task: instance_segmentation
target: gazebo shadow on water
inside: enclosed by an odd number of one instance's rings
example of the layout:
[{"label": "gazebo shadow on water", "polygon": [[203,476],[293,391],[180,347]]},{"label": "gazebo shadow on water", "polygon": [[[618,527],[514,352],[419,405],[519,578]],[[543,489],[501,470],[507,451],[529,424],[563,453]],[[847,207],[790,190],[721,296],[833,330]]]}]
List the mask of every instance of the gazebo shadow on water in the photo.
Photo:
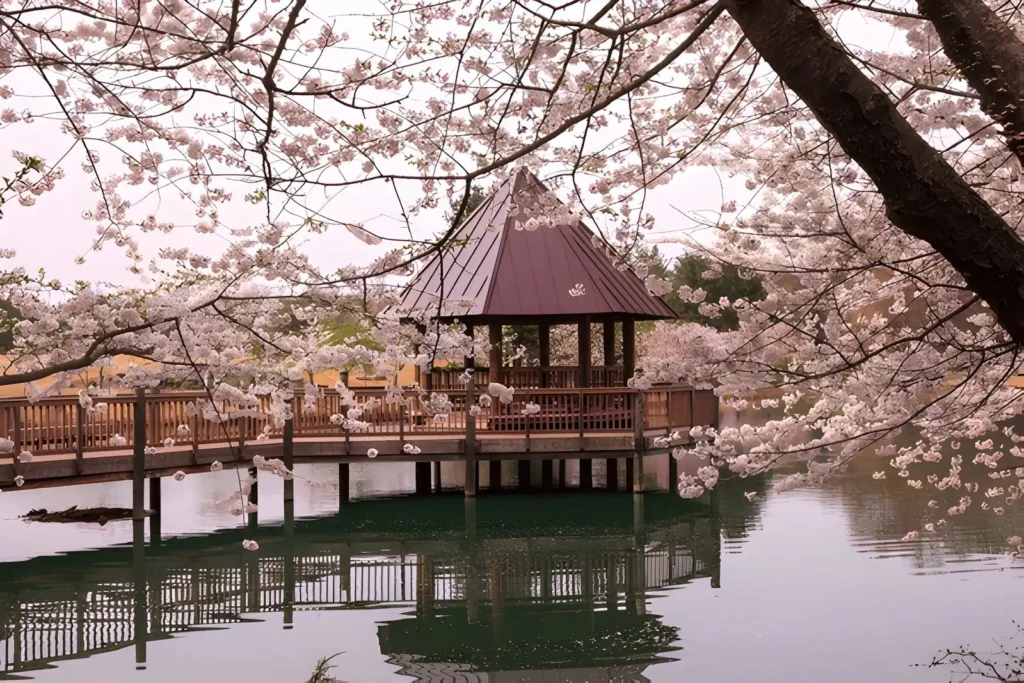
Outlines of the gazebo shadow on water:
[{"label": "gazebo shadow on water", "polygon": [[[670,657],[680,636],[650,611],[652,593],[703,579],[719,585],[721,525],[717,506],[666,494],[499,497],[465,501],[460,495],[357,501],[334,517],[295,521],[288,506],[282,526],[230,530],[198,537],[162,539],[152,526],[150,542],[0,564],[0,679],[133,645],[138,668],[146,667],[147,643],[204,627],[280,617],[282,628],[292,629],[295,611],[408,604],[405,617],[377,625],[380,651],[403,674],[419,681],[645,681],[644,668]],[[242,538],[257,539],[261,550],[251,554],[240,549]],[[345,680],[343,659],[337,661],[340,680]]]}]

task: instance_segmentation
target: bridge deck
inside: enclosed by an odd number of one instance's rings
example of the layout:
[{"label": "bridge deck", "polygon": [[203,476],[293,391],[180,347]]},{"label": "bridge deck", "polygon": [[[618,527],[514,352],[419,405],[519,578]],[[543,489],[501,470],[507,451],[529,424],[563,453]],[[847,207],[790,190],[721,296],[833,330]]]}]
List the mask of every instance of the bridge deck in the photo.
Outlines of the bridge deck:
[{"label": "bridge deck", "polygon": [[[656,439],[676,431],[687,434],[691,426],[717,424],[717,400],[711,392],[684,387],[664,387],[640,393],[626,389],[523,390],[507,405],[496,400],[471,417],[467,391],[433,392],[446,395],[452,410],[443,420],[431,414],[431,407],[418,396],[401,396],[390,401],[385,390],[357,390],[354,400],[363,428],[347,433],[338,418],[352,407],[335,392],[325,392],[311,409],[304,409],[301,394],[292,401],[295,462],[352,462],[364,460],[369,449],[378,450],[381,461],[398,462],[453,460],[464,457],[468,423],[474,422],[476,457],[480,460],[585,457],[623,457],[635,451],[641,434],[646,448]],[[216,460],[227,466],[241,466],[255,456],[282,457],[282,432],[271,424],[269,400],[249,407],[209,402],[202,393],[169,392],[149,395],[140,409],[134,396],[114,396],[103,400],[109,405],[104,412],[89,414],[74,397],[60,397],[32,403],[22,400],[0,400],[0,435],[14,441],[13,455],[27,450],[34,456],[29,463],[10,457],[0,458],[0,487],[9,487],[18,475],[35,484],[84,482],[104,477],[120,478],[132,472],[136,413],[142,415],[147,444],[153,451],[145,457],[146,476],[162,476],[180,469],[205,467]],[[402,451],[405,444],[414,444],[421,452],[413,456]],[[203,419],[212,411],[224,419]],[[675,444],[689,443],[688,435],[676,440]],[[118,435],[128,442],[118,446]],[[174,445],[161,445],[174,438]]]}]

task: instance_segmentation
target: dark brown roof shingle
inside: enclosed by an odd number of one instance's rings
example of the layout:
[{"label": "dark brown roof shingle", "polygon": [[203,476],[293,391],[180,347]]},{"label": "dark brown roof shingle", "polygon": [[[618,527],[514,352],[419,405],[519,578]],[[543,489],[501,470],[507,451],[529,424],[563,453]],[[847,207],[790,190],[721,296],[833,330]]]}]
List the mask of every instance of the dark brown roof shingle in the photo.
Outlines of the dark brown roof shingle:
[{"label": "dark brown roof shingle", "polygon": [[[420,309],[438,310],[439,300],[443,300],[442,318],[572,318],[587,315],[609,318],[655,319],[674,318],[674,313],[660,298],[652,296],[635,272],[616,268],[595,239],[595,235],[579,219],[564,225],[530,231],[517,228],[534,212],[558,199],[532,174],[521,170],[498,187],[459,228],[453,236],[453,246],[432,257],[404,291],[398,309],[407,315]],[[586,293],[576,297],[569,291],[581,284]]]}]

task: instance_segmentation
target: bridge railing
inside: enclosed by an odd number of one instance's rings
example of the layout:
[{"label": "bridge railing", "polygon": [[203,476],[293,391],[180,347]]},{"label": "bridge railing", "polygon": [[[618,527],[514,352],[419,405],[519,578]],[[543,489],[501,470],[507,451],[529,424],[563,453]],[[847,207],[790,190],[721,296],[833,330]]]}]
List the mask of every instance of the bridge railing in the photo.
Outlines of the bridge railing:
[{"label": "bridge railing", "polygon": [[[24,449],[36,454],[76,453],[131,448],[134,440],[134,395],[121,395],[94,400],[108,404],[105,411],[91,413],[82,409],[76,397],[58,397],[32,402],[22,399],[0,400],[0,436],[14,440],[17,453]],[[511,402],[506,404],[493,397],[489,405],[477,403],[477,433],[505,433],[509,434],[635,432],[638,392],[624,388],[516,389]],[[443,389],[429,393],[444,395],[452,410],[441,415],[433,414],[429,396],[412,391],[391,399],[383,389],[356,389],[354,406],[345,405],[335,390],[327,391],[310,407],[305,407],[301,393],[291,402],[295,437],[345,437],[345,427],[331,416],[347,413],[351,407],[363,408],[359,420],[368,426],[350,435],[464,435],[469,414],[465,389]],[[180,445],[249,441],[280,437],[280,429],[271,422],[269,398],[263,398],[257,407],[241,408],[226,402],[209,403],[204,392],[163,392],[146,395],[146,444],[157,447],[170,437]],[[712,392],[673,385],[644,391],[643,430],[670,431],[717,424],[717,399]],[[198,408],[207,403],[206,412]]]}]

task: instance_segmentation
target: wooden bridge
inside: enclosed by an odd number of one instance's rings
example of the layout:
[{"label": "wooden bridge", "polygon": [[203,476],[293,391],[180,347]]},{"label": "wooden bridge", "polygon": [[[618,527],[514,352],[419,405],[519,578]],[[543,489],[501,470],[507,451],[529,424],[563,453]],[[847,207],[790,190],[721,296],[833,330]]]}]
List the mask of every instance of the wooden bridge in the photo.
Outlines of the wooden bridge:
[{"label": "wooden bridge", "polygon": [[[242,623],[255,614],[282,613],[282,627],[290,629],[294,612],[334,606],[415,605],[408,618],[380,625],[381,651],[399,666],[458,665],[477,670],[498,670],[510,664],[499,659],[509,641],[538,640],[577,643],[596,637],[604,644],[589,653],[574,652],[576,660],[590,654],[604,666],[613,660],[603,633],[636,633],[624,662],[650,661],[676,641],[647,609],[648,593],[708,576],[716,583],[720,558],[720,530],[712,510],[668,496],[613,497],[590,509],[568,508],[557,497],[474,501],[447,496],[352,503],[342,516],[295,522],[288,503],[284,525],[165,540],[152,525],[149,547],[138,532],[136,545],[0,564],[0,677],[43,668],[65,659],[88,656],[135,645],[137,665],[144,666],[148,642],[209,625]],[[488,645],[474,648],[474,660],[460,660],[457,648],[470,640]],[[540,638],[537,626],[552,620],[562,635]],[[239,547],[242,537],[258,538],[261,550],[250,554]],[[509,525],[509,518],[537,521],[527,528]],[[652,633],[661,633],[657,644],[646,644]]]},{"label": "wooden bridge", "polygon": [[[292,399],[293,420],[277,430],[269,418],[269,398],[248,409],[246,416],[219,422],[202,418],[200,407],[209,400],[206,394],[168,391],[94,399],[107,404],[105,412],[87,412],[75,397],[50,398],[36,402],[0,400],[0,435],[14,441],[13,453],[0,458],[0,487],[8,489],[19,475],[28,486],[97,481],[138,475],[137,462],[142,461],[142,477],[161,477],[179,470],[200,471],[216,459],[228,467],[248,465],[254,455],[284,458],[286,462],[363,462],[371,448],[378,452],[381,461],[417,462],[418,483],[423,469],[429,486],[429,462],[464,460],[475,469],[480,459],[499,466],[501,460],[543,460],[546,485],[554,482],[553,462],[579,458],[582,476],[588,479],[591,458],[629,458],[641,453],[664,452],[665,437],[678,432],[674,445],[688,443],[690,427],[717,425],[718,403],[713,393],[682,386],[665,386],[639,392],[623,387],[517,388],[510,404],[494,399],[489,406],[479,406],[476,386],[467,387],[463,386],[430,392],[446,396],[452,411],[443,416],[430,415],[428,404],[412,391],[399,396],[382,389],[355,389],[354,405],[344,404],[336,391],[325,391],[312,409],[304,409],[302,394]],[[343,414],[351,407],[361,408],[366,429],[351,432],[332,422],[332,415]],[[220,415],[230,416],[242,407],[221,402],[214,406]],[[21,462],[13,456],[26,450],[34,456],[30,462]],[[467,493],[475,493],[474,477],[467,477]],[[404,450],[406,443],[416,447],[415,455]],[[166,439],[175,439],[174,445],[163,445]]]}]

